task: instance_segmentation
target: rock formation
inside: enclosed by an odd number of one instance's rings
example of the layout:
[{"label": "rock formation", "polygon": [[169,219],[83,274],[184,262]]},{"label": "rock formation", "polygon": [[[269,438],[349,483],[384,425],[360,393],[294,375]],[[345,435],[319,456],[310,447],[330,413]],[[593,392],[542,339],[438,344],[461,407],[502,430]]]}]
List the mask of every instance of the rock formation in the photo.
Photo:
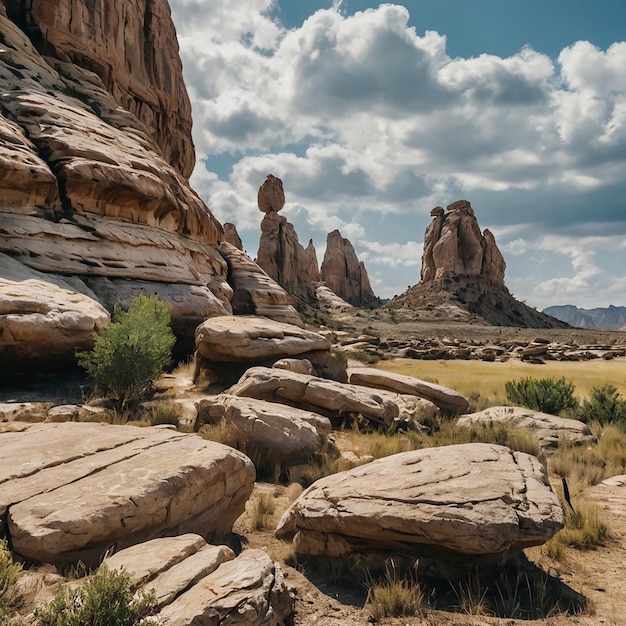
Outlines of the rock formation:
[{"label": "rock formation", "polygon": [[363,262],[359,262],[354,249],[349,240],[342,237],[340,231],[336,230],[328,234],[326,250],[321,267],[321,279],[331,291],[350,304],[359,307],[369,307],[378,306],[380,302],[371,288],[368,275]]},{"label": "rock formation", "polygon": [[[3,50],[0,60],[0,175],[0,252],[48,277],[53,285],[60,275],[76,292],[96,300],[110,311],[116,302],[126,303],[141,290],[171,302],[174,332],[188,343],[180,349],[191,349],[194,326],[210,315],[230,313],[231,288],[227,285],[227,265],[216,250],[223,229],[185,179],[193,167],[194,152],[190,134],[191,120],[174,30],[166,0],[97,3],[72,0],[5,0],[0,6],[0,34]],[[22,316],[19,303],[11,304],[11,286],[0,287],[4,301],[0,317],[0,370],[14,372],[33,363],[18,361],[21,347],[5,326],[5,316]]]},{"label": "rock formation", "polygon": [[8,534],[14,551],[28,559],[49,563],[82,562],[93,565],[111,545],[121,548],[155,537],[195,532],[220,541],[230,532],[234,521],[243,511],[255,481],[255,470],[250,460],[240,452],[226,446],[164,428],[140,428],[89,423],[32,424],[21,432],[4,434],[0,440],[0,455],[3,460],[0,473],[0,536]]},{"label": "rock formation", "polygon": [[283,515],[276,532],[278,538],[293,539],[295,551],[300,554],[347,558],[354,554],[379,551],[421,556],[434,556],[468,566],[502,562],[529,546],[540,545],[552,537],[563,525],[563,512],[557,496],[551,489],[544,467],[536,457],[496,445],[474,443],[419,450],[393,455],[317,481],[299,497]]},{"label": "rock formation", "polygon": [[294,227],[285,217],[278,214],[285,204],[285,199],[282,181],[270,173],[260,187],[258,193],[258,207],[265,215],[261,223],[261,234],[256,262],[266,273],[286,290],[289,295],[293,297],[298,305],[315,303],[315,292],[311,283],[313,278],[319,280],[319,273],[315,251],[312,240],[305,250],[300,243]]},{"label": "rock formation", "polygon": [[500,325],[543,328],[566,327],[567,325],[516,300],[504,285],[505,262],[496,244],[494,235],[488,230],[481,231],[470,203],[464,199],[447,206],[447,212],[441,207],[434,208],[431,212],[433,220],[426,229],[421,272],[421,282],[390,302],[387,308],[432,309],[436,306],[443,310],[451,310],[458,307],[491,323]]},{"label": "rock formation", "polygon": [[243,244],[235,225],[231,223],[224,223],[223,226],[224,230],[223,241],[228,243],[232,245],[239,250],[243,252]]}]

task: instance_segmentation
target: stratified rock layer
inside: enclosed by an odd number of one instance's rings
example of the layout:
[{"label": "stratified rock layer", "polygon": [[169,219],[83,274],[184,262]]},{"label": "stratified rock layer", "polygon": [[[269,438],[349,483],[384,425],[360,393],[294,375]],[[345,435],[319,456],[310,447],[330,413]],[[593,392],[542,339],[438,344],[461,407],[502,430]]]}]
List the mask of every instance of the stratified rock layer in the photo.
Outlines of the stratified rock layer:
[{"label": "stratified rock layer", "polygon": [[231,448],[165,428],[141,428],[84,423],[35,424],[20,432],[3,433],[0,437],[0,519],[7,521],[0,534],[8,534],[14,551],[26,558],[41,562],[62,563],[82,561],[92,565],[112,546],[122,548],[155,537],[194,532],[212,539],[220,539],[230,532],[234,521],[243,511],[254,484],[255,470],[249,458]]},{"label": "stratified rock layer", "polygon": [[282,517],[276,532],[279,538],[294,538],[295,551],[302,554],[343,557],[368,550],[389,551],[467,561],[469,557],[499,562],[527,547],[540,545],[552,537],[563,525],[563,512],[557,496],[550,487],[543,466],[535,457],[500,446],[485,444],[463,444],[396,454],[317,481],[297,499]]},{"label": "stratified rock layer", "polygon": [[328,234],[326,249],[320,272],[321,279],[332,292],[351,305],[361,307],[369,307],[379,305],[380,301],[375,295],[370,285],[369,278],[363,262],[359,262],[354,249],[350,241],[342,237],[340,231],[336,230]]},{"label": "stratified rock layer", "polygon": [[[173,328],[179,338],[191,342],[196,324],[210,315],[231,313],[226,261],[216,251],[223,229],[185,179],[193,166],[193,147],[190,137],[190,116],[173,26],[166,0],[143,0],[133,3],[85,3],[72,0],[6,0],[0,7],[0,36],[3,50],[0,60],[0,135],[5,140],[0,148],[0,251],[26,267],[42,272],[55,285],[61,277],[75,291],[99,302],[110,312],[117,301],[125,305],[139,292],[154,293],[172,304]],[[40,362],[1,359],[0,371],[5,374],[40,366]],[[79,337],[73,347],[69,336],[67,357],[84,344]],[[44,345],[33,345],[32,355],[43,350]],[[12,351],[10,334],[2,337]]]}]

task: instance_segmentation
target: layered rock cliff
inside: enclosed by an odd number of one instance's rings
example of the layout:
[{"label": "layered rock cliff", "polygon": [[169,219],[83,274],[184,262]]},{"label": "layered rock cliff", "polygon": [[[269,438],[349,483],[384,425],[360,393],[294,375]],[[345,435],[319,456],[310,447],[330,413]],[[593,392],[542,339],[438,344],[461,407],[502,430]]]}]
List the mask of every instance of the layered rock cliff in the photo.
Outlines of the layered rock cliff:
[{"label": "layered rock cliff", "polygon": [[370,285],[369,278],[364,263],[359,261],[353,246],[349,240],[342,237],[340,231],[336,230],[328,234],[326,250],[321,267],[321,279],[330,290],[351,305],[359,307],[372,307],[380,305],[380,301],[375,295]]},{"label": "layered rock cliff", "polygon": [[[222,237],[222,227],[186,181],[193,164],[189,109],[167,0],[84,2],[69,0],[5,0],[0,5],[0,137],[0,254],[0,311],[0,361],[14,372],[42,351],[34,345],[40,340],[17,331],[20,321],[42,315],[51,329],[55,327],[54,315],[26,297],[14,297],[15,275],[34,273],[29,279],[74,290],[111,309],[116,301],[126,305],[141,290],[173,303],[173,326],[184,350],[192,346],[195,327],[209,316],[231,312],[232,290],[227,282],[227,264],[216,249]],[[84,317],[72,327],[72,315],[66,311],[64,334],[70,336],[80,324],[83,348],[102,325],[101,313],[94,314],[91,330]],[[51,341],[46,345],[50,358],[72,359],[74,350]],[[15,271],[16,261],[24,272]]]},{"label": "layered rock cliff", "polygon": [[493,324],[537,328],[566,327],[564,323],[540,312],[515,299],[504,284],[505,261],[497,246],[494,235],[488,230],[482,232],[469,201],[460,200],[448,206],[446,211],[440,206],[431,211],[432,221],[425,231],[421,273],[421,282],[392,300],[386,307],[393,309],[404,308],[417,309],[439,307],[442,311],[458,307],[478,316]]}]

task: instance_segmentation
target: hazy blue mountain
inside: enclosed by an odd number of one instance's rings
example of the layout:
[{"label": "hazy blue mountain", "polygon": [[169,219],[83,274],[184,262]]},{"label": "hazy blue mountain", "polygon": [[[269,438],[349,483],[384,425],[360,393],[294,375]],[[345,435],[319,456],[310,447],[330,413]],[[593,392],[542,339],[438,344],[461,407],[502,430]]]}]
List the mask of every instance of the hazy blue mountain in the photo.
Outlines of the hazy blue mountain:
[{"label": "hazy blue mountain", "polygon": [[576,327],[585,328],[609,330],[618,330],[626,325],[626,307],[609,305],[608,307],[599,307],[591,309],[585,309],[579,308],[573,305],[561,305],[544,308],[543,312]]}]

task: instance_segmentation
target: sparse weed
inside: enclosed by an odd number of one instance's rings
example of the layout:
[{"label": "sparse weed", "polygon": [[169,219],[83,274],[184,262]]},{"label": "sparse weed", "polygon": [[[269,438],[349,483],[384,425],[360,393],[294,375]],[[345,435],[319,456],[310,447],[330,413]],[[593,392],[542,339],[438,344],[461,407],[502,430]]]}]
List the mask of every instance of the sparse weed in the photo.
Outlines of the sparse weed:
[{"label": "sparse weed", "polygon": [[0,623],[5,623],[4,620],[8,620],[12,612],[16,610],[21,600],[21,598],[15,586],[21,575],[22,570],[21,565],[14,563],[10,552],[7,546],[6,540],[2,539],[0,541]]},{"label": "sparse weed", "polygon": [[233,447],[237,447],[237,430],[223,418],[220,421],[214,424],[205,424],[201,426],[198,432],[200,436],[205,439]]},{"label": "sparse weed", "polygon": [[367,582],[368,592],[366,603],[364,608],[368,610],[373,621],[378,621],[382,618],[389,617],[397,617],[414,616],[422,610],[424,603],[425,595],[419,582],[416,577],[407,575],[400,577],[393,566],[386,566],[384,577],[371,579]]},{"label": "sparse weed", "polygon": [[177,426],[181,417],[182,411],[180,405],[174,402],[167,402],[154,402],[148,407],[147,416],[152,426],[167,424]]},{"label": "sparse weed", "polygon": [[572,510],[566,508],[566,522],[565,526],[556,536],[557,540],[563,545],[572,547],[579,550],[591,550],[603,545],[609,537],[609,531],[608,527],[601,519],[601,513],[599,508],[594,504],[587,502],[581,502]]},{"label": "sparse weed", "polygon": [[276,502],[272,494],[262,492],[257,494],[254,500],[252,522],[251,522],[253,530],[264,530],[269,529],[272,525],[274,515],[276,511]]}]

